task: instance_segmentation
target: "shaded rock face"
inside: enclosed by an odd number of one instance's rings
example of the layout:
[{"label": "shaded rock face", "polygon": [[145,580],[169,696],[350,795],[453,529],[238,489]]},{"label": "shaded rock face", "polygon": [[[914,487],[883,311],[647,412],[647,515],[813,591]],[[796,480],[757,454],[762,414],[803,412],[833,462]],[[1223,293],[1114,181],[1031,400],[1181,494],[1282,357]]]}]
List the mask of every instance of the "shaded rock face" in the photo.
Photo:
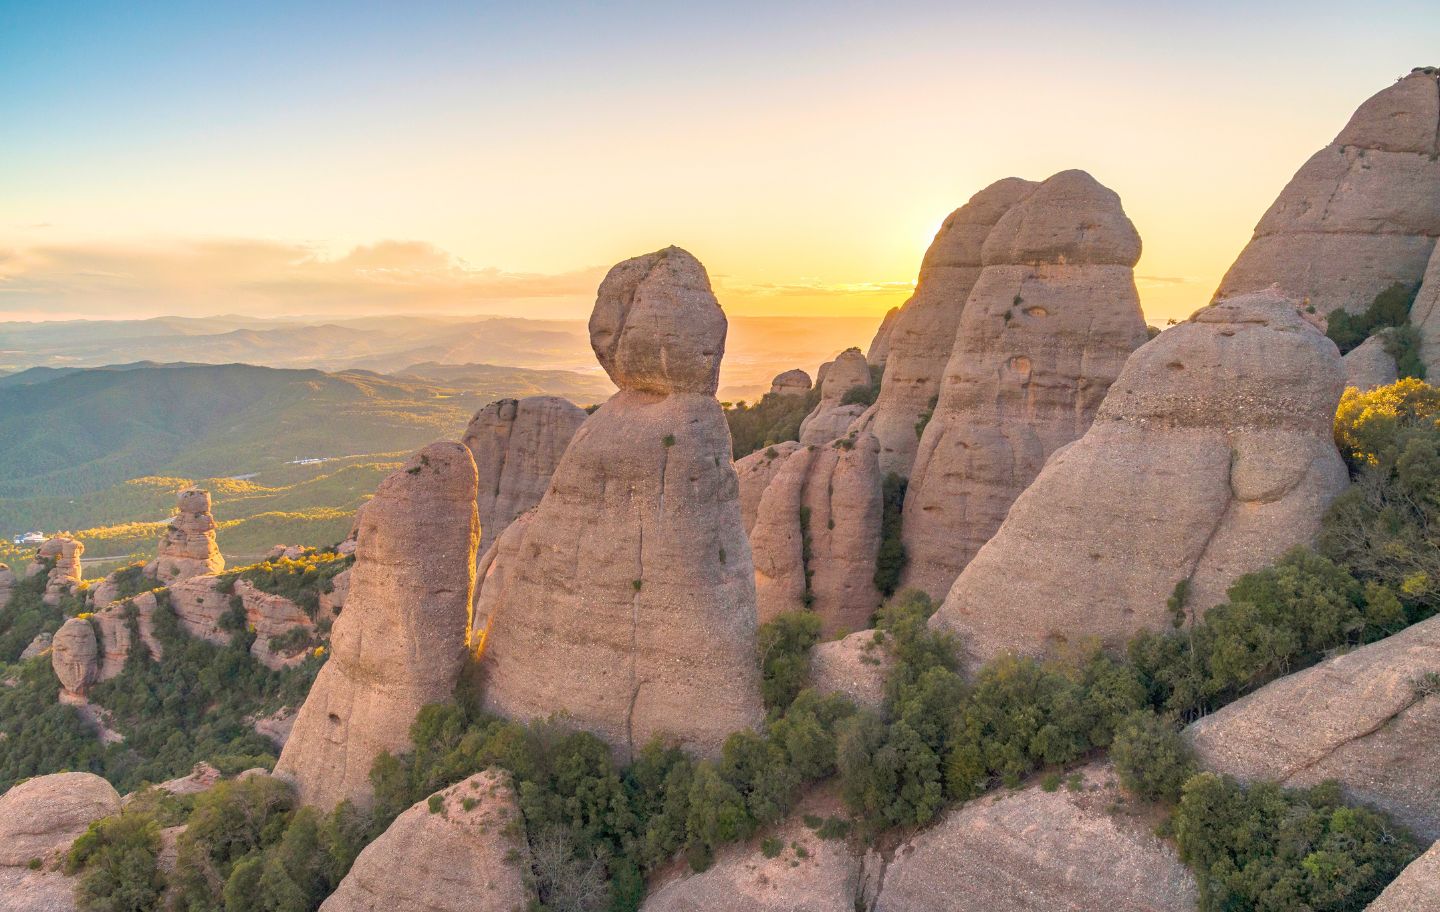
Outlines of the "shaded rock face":
[{"label": "shaded rock face", "polygon": [[506,912],[530,908],[534,898],[523,862],[526,842],[517,803],[507,774],[488,769],[445,789],[404,811],[379,837],[361,852],[348,874],[320,908],[324,912],[400,912],[405,909],[432,912]]},{"label": "shaded rock face", "polygon": [[1007,211],[1031,193],[1037,184],[1017,178],[1007,178],[986,187],[946,218],[924,256],[914,292],[890,322],[885,370],[876,402],[866,411],[863,426],[879,440],[881,472],[909,476],[921,436],[915,429],[923,414],[933,409],[955,342],[961,315],[982,267],[982,248],[991,230]]},{"label": "shaded rock face", "polygon": [[543,499],[514,536],[508,529],[481,564],[471,646],[481,655],[486,706],[498,714],[525,719],[565,713],[575,725],[599,735],[624,755],[663,732],[691,749],[713,755],[728,733],[755,725],[762,716],[755,656],[755,595],[751,554],[743,528],[729,432],[714,394],[726,323],[701,264],[686,252],[672,248],[616,265],[601,285],[591,325],[592,347],[620,391],[589,418],[571,442]]},{"label": "shaded rock face", "polygon": [[856,386],[868,387],[871,382],[869,367],[864,355],[856,347],[841,353],[824,371],[824,379],[821,385],[821,399],[815,408],[800,424],[799,441],[804,444],[823,444],[843,435],[854,420],[864,413],[866,407],[858,404],[842,405],[844,395]]},{"label": "shaded rock face", "polygon": [[[191,635],[219,644],[230,643],[231,633],[221,626],[222,618],[238,600],[245,614],[247,628],[253,628],[256,636],[250,650],[252,656],[268,667],[277,669],[302,662],[307,651],[284,653],[270,650],[270,642],[299,626],[315,632],[317,626],[300,606],[284,597],[259,590],[249,580],[235,580],[232,594],[223,592],[219,578],[210,576],[184,578],[169,587],[170,604],[186,631]],[[141,631],[148,631],[150,626],[142,622]],[[144,599],[143,595],[136,598],[137,605]]]},{"label": "shaded rock face", "polygon": [[1440,842],[1436,844],[1410,865],[1366,908],[1366,912],[1431,912],[1440,907]]},{"label": "shaded rock face", "polygon": [[1109,808],[1121,797],[1108,766],[1093,765],[1082,770],[1084,786],[1078,793],[1065,789],[1048,793],[1037,787],[970,802],[946,813],[939,822],[898,848],[885,874],[874,912],[936,912],[940,910],[982,910],[994,912],[1194,912],[1198,891],[1190,871],[1144,821],[1112,813]]},{"label": "shaded rock face", "polygon": [[822,635],[828,637],[866,628],[882,597],[873,581],[882,534],[883,494],[878,462],[878,444],[873,436],[865,432],[820,446],[800,446],[789,451],[761,495],[749,534],[755,569],[757,616],[762,624],[784,612],[811,609],[821,617]]},{"label": "shaded rock face", "polygon": [[[101,661],[96,677],[97,682],[109,680],[121,674],[136,643],[126,614],[133,608],[141,641],[151,657],[157,660],[163,657],[163,648],[154,634],[154,613],[159,605],[154,592],[146,592],[124,602],[112,603],[92,616],[99,631]],[[215,638],[215,642],[228,642],[228,635],[226,640]]]},{"label": "shaded rock face", "polygon": [[819,643],[812,648],[809,685],[822,694],[839,693],[858,705],[878,710],[883,706],[885,692],[885,682],[895,664],[895,658],[888,648],[876,639],[876,631],[872,629],[850,634],[842,639]]},{"label": "shaded rock face", "polygon": [[462,440],[474,457],[479,479],[477,503],[481,534],[478,552],[483,554],[515,517],[538,504],[547,489],[552,475],[571,439],[587,416],[583,410],[561,397],[536,396],[522,399],[503,399],[485,406],[473,417]]},{"label": "shaded rock face", "polygon": [[886,312],[866,353],[866,360],[871,367],[884,368],[887,362],[895,321],[901,310],[901,307],[892,307]]},{"label": "shaded rock face", "polygon": [[1417,327],[1420,337],[1420,357],[1426,368],[1427,377],[1433,382],[1435,378],[1440,378],[1440,243],[1432,254],[1410,313],[1410,322]]},{"label": "shaded rock face", "polygon": [[14,573],[7,564],[0,563],[0,610],[7,606],[12,596],[17,579]]},{"label": "shaded rock face", "polygon": [[756,520],[761,500],[767,488],[786,462],[786,458],[802,447],[797,441],[786,441],[749,454],[735,463],[738,482],[742,522],[748,535],[751,531]]},{"label": "shaded rock face", "polygon": [[982,250],[983,267],[965,306],[933,414],[921,438],[905,501],[903,537],[909,561],[902,582],[942,599],[958,574],[997,529],[1016,498],[1036,476],[1052,452],[1083,435],[1128,356],[1148,338],[1131,269],[1140,255],[1140,239],[1123,211],[1118,196],[1081,171],[1065,171],[1051,177],[1006,211],[986,236]]},{"label": "shaded rock face", "polygon": [[52,667],[63,688],[62,699],[67,698],[73,701],[83,700],[91,685],[96,682],[98,669],[98,646],[94,629],[88,620],[76,617],[68,619],[54,635],[51,647],[51,659]]},{"label": "shaded rock face", "polygon": [[75,900],[75,881],[58,870],[30,870],[26,868],[12,868],[0,867],[0,912],[74,912],[78,907]]},{"label": "shaded rock face", "polygon": [[221,572],[226,565],[216,542],[215,531],[217,527],[211,511],[211,500],[209,492],[198,488],[189,488],[179,493],[177,500],[177,512],[170,522],[157,550],[157,557],[144,567],[145,575],[166,586],[182,579]]},{"label": "shaded rock face", "polygon": [[77,594],[83,575],[81,560],[84,550],[83,543],[61,533],[45,541],[37,550],[36,559],[29,564],[26,571],[27,578],[46,571],[47,562],[53,562],[53,566],[49,569],[45,591],[42,599],[45,604],[53,606],[58,605],[62,598]]},{"label": "shaded rock face", "polygon": [[1371,337],[1351,351],[1343,356],[1342,361],[1346,376],[1346,386],[1365,391],[1394,383],[1399,378],[1396,362],[1385,348],[1387,333],[1379,333]]},{"label": "shaded rock face", "polygon": [[811,379],[808,373],[800,369],[793,369],[784,372],[773,378],[770,394],[803,396],[811,390]]},{"label": "shaded rock face", "polygon": [[1038,655],[1075,639],[1095,637],[1115,649],[1141,629],[1167,629],[1172,621],[1165,601],[1179,581],[1189,580],[1188,609],[1199,615],[1223,600],[1229,585],[1240,575],[1269,565],[1288,550],[1313,539],[1328,504],[1348,485],[1348,475],[1332,439],[1332,421],[1344,382],[1338,351],[1288,300],[1256,294],[1209,306],[1147,344],[1130,358],[1085,437],[1055,454],[1012,507],[1002,527],[962,572],[930,624],[957,631],[972,659],[983,660],[1005,650]]},{"label": "shaded rock face", "polygon": [[26,661],[42,654],[51,648],[52,640],[52,634],[43,632],[34,637],[21,653],[20,657],[20,661]]},{"label": "shaded rock face", "polygon": [[0,867],[25,867],[35,858],[47,863],[55,856],[68,850],[72,842],[86,831],[93,821],[120,812],[120,796],[107,781],[93,774],[73,772],[35,777],[15,786],[0,797]]},{"label": "shaded rock face", "polygon": [[1383,810],[1426,840],[1440,839],[1440,765],[1435,764],[1435,750],[1440,741],[1440,694],[1421,686],[1427,674],[1440,673],[1440,618],[1429,619],[1390,637],[1276,681],[1191,725],[1185,732],[1203,767],[1245,780],[1264,779],[1304,788],[1332,778],[1340,783],[1348,799]]},{"label": "shaded rock face", "polygon": [[1335,140],[1305,163],[1261,219],[1252,238],[1220,283],[1217,299],[1278,285],[1281,291],[1325,315],[1340,307],[1352,312],[1363,311],[1380,292],[1397,282],[1409,286],[1419,282],[1440,233],[1440,76],[1418,70],[1364,102]]},{"label": "shaded rock face", "polygon": [[457,442],[429,444],[383,481],[363,512],[347,607],[332,629],[330,658],[322,668],[303,705],[276,767],[276,775],[293,782],[303,803],[329,809],[344,798],[366,806],[372,797],[368,771],[381,751],[398,751],[409,745],[408,729],[422,706],[451,697],[464,657],[465,624],[473,586],[478,524],[475,507],[477,475],[469,450]]}]

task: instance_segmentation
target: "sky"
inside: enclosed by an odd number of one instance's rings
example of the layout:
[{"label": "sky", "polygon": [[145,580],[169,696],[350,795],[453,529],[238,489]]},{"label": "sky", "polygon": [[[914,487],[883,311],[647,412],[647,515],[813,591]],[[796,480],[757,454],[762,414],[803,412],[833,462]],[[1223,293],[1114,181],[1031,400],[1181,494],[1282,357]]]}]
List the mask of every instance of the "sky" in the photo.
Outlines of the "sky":
[{"label": "sky", "polygon": [[750,315],[879,315],[909,296],[923,251],[945,216],[993,180],[1083,168],[1118,193],[1145,243],[1136,281],[1150,323],[1182,318],[1204,304],[1265,210],[1302,161],[1331,140],[1358,104],[1416,66],[1440,64],[1440,4],[1432,0],[1213,2],[839,2],[375,3],[84,3],[0,1],[0,320],[236,313],[257,315],[427,313],[584,317],[604,271],[617,260],[676,243],[702,259],[728,312]]}]

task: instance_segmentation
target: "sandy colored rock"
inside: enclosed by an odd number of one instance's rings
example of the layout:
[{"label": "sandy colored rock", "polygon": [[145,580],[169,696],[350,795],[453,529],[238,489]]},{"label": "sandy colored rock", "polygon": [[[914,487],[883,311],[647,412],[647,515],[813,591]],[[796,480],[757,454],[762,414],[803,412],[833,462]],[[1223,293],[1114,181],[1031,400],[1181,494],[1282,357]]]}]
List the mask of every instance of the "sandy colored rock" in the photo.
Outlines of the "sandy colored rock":
[{"label": "sandy colored rock", "polygon": [[55,855],[67,851],[74,840],[85,832],[93,821],[120,811],[120,796],[107,781],[91,773],[72,772],[35,777],[14,786],[0,797],[0,867],[24,867],[36,858],[48,863]]},{"label": "sandy colored rock", "polygon": [[289,738],[294,726],[298,711],[289,707],[285,707],[268,715],[254,720],[251,728],[257,733],[267,738],[278,748],[283,749]]},{"label": "sandy colored rock", "polygon": [[754,525],[762,498],[766,490],[785,463],[786,458],[802,446],[796,441],[786,441],[749,454],[735,463],[739,489],[740,506],[743,524],[748,535]]},{"label": "sandy colored rock", "polygon": [[1281,291],[1325,315],[1340,307],[1352,312],[1363,311],[1380,292],[1397,282],[1409,286],[1419,283],[1440,232],[1440,89],[1436,73],[1417,70],[1364,102],[1334,141],[1307,161],[1260,220],[1253,237],[1222,280],[1215,296],[1219,299],[1278,285]]},{"label": "sandy colored rock", "polygon": [[475,566],[474,552],[479,533],[475,507],[477,475],[469,450],[457,442],[429,444],[383,481],[363,512],[347,606],[332,628],[331,654],[312,687],[276,766],[276,776],[293,782],[303,803],[327,809],[347,798],[362,806],[371,802],[370,766],[380,751],[400,751],[409,745],[408,729],[422,706],[451,697],[463,661],[467,612],[473,590]]},{"label": "sandy colored rock", "polygon": [[1009,650],[1036,655],[1091,636],[1116,649],[1141,629],[1168,629],[1172,621],[1165,602],[1179,581],[1189,580],[1188,609],[1199,615],[1222,601],[1229,586],[1239,575],[1268,566],[1293,547],[1313,540],[1328,504],[1348,485],[1348,475],[1333,441],[1332,421],[1344,382],[1338,351],[1288,300],[1266,293],[1210,305],[1132,354],[1085,437],[1054,455],[1032,485],[1016,501],[1000,529],[963,571],[930,624],[954,629],[975,662]]},{"label": "sandy colored rock", "polygon": [[332,620],[339,615],[348,598],[351,576],[351,570],[347,569],[337,574],[331,579],[329,587],[318,596],[319,617],[323,618],[327,617]]},{"label": "sandy colored rock", "polygon": [[158,784],[154,787],[170,794],[180,796],[197,794],[211,788],[223,778],[219,770],[207,762],[202,761],[194,765],[190,773]]},{"label": "sandy colored rock", "polygon": [[982,250],[983,267],[965,306],[934,411],[920,441],[904,505],[903,539],[909,559],[901,582],[942,599],[962,569],[1000,526],[1016,497],[1032,482],[1052,452],[1083,435],[1129,354],[1148,339],[1131,268],[1139,255],[1139,238],[1122,209],[1119,197],[1081,170],[1055,174],[1006,211],[986,236]]},{"label": "sandy colored rock", "polygon": [[17,577],[7,564],[0,563],[0,609],[4,609],[8,604],[13,594],[14,588],[17,582]]},{"label": "sandy colored rock", "polygon": [[534,899],[522,861],[527,848],[522,821],[508,775],[492,769],[472,776],[407,809],[361,853],[333,894],[319,907],[324,912],[404,912],[409,909],[430,912],[515,912],[529,908]]},{"label": "sandy colored rock", "polygon": [[1440,842],[1436,842],[1426,853],[1409,865],[1367,908],[1365,912],[1433,912],[1440,907]]},{"label": "sandy colored rock", "polygon": [[843,405],[844,396],[854,387],[870,387],[871,377],[868,363],[858,348],[851,348],[843,352],[824,368],[824,380],[820,386],[821,398],[813,411],[800,423],[799,440],[804,444],[824,444],[844,434],[854,420],[864,413],[866,406],[858,404]]},{"label": "sandy colored rock", "polygon": [[1154,835],[1152,823],[1109,810],[1121,797],[1108,766],[1094,765],[1083,769],[1084,790],[1046,792],[1037,787],[980,798],[947,812],[939,822],[896,849],[873,912],[1193,912],[1197,903],[1196,881],[1168,844]]},{"label": "sandy colored rock", "polygon": [[76,881],[57,870],[31,870],[24,868],[0,868],[0,912],[74,912],[78,908],[74,896]]},{"label": "sandy colored rock", "polygon": [[1410,321],[1417,329],[1420,336],[1420,357],[1425,366],[1427,376],[1432,384],[1440,375],[1440,245],[1437,246],[1431,257],[1410,312]]},{"label": "sandy colored rock", "polygon": [[64,695],[71,698],[83,698],[97,678],[98,668],[98,644],[94,629],[89,620],[76,617],[68,619],[54,635],[51,648],[51,664],[62,686]]},{"label": "sandy colored rock", "polygon": [[799,368],[786,371],[773,378],[770,394],[803,396],[811,390],[811,379],[808,373]]},{"label": "sandy colored rock", "polygon": [[154,592],[145,592],[130,599],[112,603],[92,616],[98,629],[101,658],[96,681],[110,680],[121,673],[136,645],[128,616],[133,612],[142,643],[151,658],[157,660],[163,658],[163,647],[154,633],[154,613],[159,605]]},{"label": "sandy colored rock", "polygon": [[875,435],[880,444],[881,472],[908,476],[914,463],[920,436],[915,429],[923,414],[933,409],[954,347],[960,319],[970,293],[982,270],[982,248],[991,230],[1006,212],[1035,189],[1037,184],[1017,178],[1006,178],[986,187],[946,218],[923,258],[914,293],[894,316],[879,394],[860,425]]},{"label": "sandy colored rock", "polygon": [[592,346],[619,391],[586,421],[567,450],[547,492],[519,536],[501,535],[497,560],[481,568],[471,640],[481,645],[487,709],[524,720],[560,713],[614,745],[623,756],[663,732],[702,754],[714,754],[728,733],[755,725],[763,717],[755,657],[755,596],[752,559],[742,523],[729,432],[714,394],[726,323],[700,262],[682,250],[671,248],[616,265],[601,285],[591,323]]},{"label": "sandy colored rock", "polygon": [[564,398],[553,396],[535,396],[522,399],[503,399],[485,406],[472,418],[462,440],[474,457],[479,479],[477,505],[481,531],[478,553],[483,554],[515,517],[538,504],[549,485],[550,479],[573,435],[587,417],[584,411]]},{"label": "sandy colored rock", "polygon": [[20,661],[25,661],[43,654],[51,648],[52,634],[43,632],[36,635],[20,654]]},{"label": "sandy colored rock", "polygon": [[47,582],[42,599],[45,605],[57,606],[63,598],[77,595],[83,575],[81,559],[85,549],[83,544],[66,534],[62,533],[46,540],[37,550],[36,557],[27,567],[26,578],[48,571]]},{"label": "sandy colored rock", "polygon": [[232,633],[222,627],[222,619],[238,601],[245,614],[246,627],[255,630],[255,639],[250,648],[251,656],[274,670],[296,664],[304,659],[306,650],[280,652],[271,650],[270,642],[300,626],[318,637],[317,625],[300,606],[285,597],[261,591],[246,579],[235,579],[232,593],[223,592],[220,577],[197,576],[182,579],[169,586],[170,604],[188,634],[219,644],[228,644]]},{"label": "sandy colored rock", "polygon": [[1346,376],[1346,387],[1352,386],[1364,391],[1394,383],[1399,378],[1396,362],[1385,348],[1387,333],[1382,332],[1372,336],[1364,342],[1343,356],[1342,361]]},{"label": "sandy colored rock", "polygon": [[850,634],[842,639],[819,643],[812,649],[809,685],[822,693],[839,693],[859,705],[879,710],[883,704],[885,693],[885,681],[895,664],[894,656],[886,646],[876,640],[877,631],[872,629]]},{"label": "sandy colored rock", "polygon": [[225,568],[225,562],[216,542],[215,532],[217,525],[211,512],[211,499],[208,491],[193,487],[181,491],[177,497],[177,512],[168,525],[158,547],[156,558],[146,565],[144,574],[165,586],[193,576],[218,574]]},{"label": "sandy colored rock", "polygon": [[1273,780],[1289,786],[1308,787],[1330,779],[1339,781],[1348,800],[1381,809],[1427,841],[1440,838],[1440,764],[1434,763],[1436,745],[1440,743],[1440,689],[1424,685],[1426,675],[1440,674],[1440,618],[1432,618],[1387,638],[1276,681],[1190,725],[1185,732],[1203,767],[1244,780]]},{"label": "sandy colored rock", "polygon": [[884,369],[888,358],[890,345],[896,319],[900,312],[901,307],[892,307],[886,312],[866,353],[867,362],[872,367]]}]

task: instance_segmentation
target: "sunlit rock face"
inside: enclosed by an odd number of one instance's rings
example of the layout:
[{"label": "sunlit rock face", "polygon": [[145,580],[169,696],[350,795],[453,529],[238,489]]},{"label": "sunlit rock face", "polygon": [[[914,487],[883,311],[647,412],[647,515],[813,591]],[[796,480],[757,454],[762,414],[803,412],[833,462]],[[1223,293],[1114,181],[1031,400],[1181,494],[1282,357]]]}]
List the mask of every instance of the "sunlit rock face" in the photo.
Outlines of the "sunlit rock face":
[{"label": "sunlit rock face", "polygon": [[903,537],[908,559],[902,583],[942,600],[961,570],[999,527],[1015,499],[1036,476],[1052,452],[1083,435],[1128,355],[1148,339],[1132,271],[1140,253],[1140,239],[1115,194],[1081,170],[1056,173],[1005,212],[987,235],[982,249],[983,268],[965,304],[934,412],[921,438],[904,505]]},{"label": "sunlit rock face", "polygon": [[485,406],[472,418],[462,440],[474,457],[479,478],[477,509],[481,526],[479,553],[483,554],[517,516],[539,503],[549,485],[550,479],[572,437],[586,418],[585,412],[564,398],[553,396],[536,396],[520,399],[502,399]]},{"label": "sunlit rock face", "polygon": [[159,545],[156,558],[144,567],[144,574],[164,586],[194,576],[217,574],[225,568],[225,562],[216,542],[216,523],[211,512],[211,500],[209,492],[198,488],[189,488],[179,493],[176,514],[171,520]]},{"label": "sunlit rock face", "polygon": [[47,573],[45,590],[41,600],[47,605],[56,606],[65,598],[73,596],[79,592],[83,577],[82,558],[85,548],[83,543],[66,534],[62,533],[48,539],[37,549],[35,558],[26,568],[26,578]]},{"label": "sunlit rock face", "polygon": [[864,413],[866,407],[860,403],[844,403],[846,393],[857,387],[869,388],[871,381],[870,369],[864,355],[855,347],[842,352],[833,362],[828,362],[824,369],[824,378],[820,385],[821,399],[812,412],[800,423],[799,440],[806,445],[827,443],[844,434],[854,420]]},{"label": "sunlit rock face", "polygon": [[1173,619],[1166,601],[1181,580],[1188,584],[1187,606],[1198,616],[1220,602],[1236,577],[1271,564],[1291,548],[1313,540],[1328,505],[1348,484],[1348,475],[1334,442],[1331,423],[1345,382],[1337,348],[1289,300],[1270,294],[1246,296],[1209,306],[1134,352],[1110,390],[1094,423],[1081,439],[1055,453],[1035,480],[1014,503],[999,530],[962,572],[930,624],[955,631],[974,663],[1008,651],[1037,655],[1092,638],[1117,649],[1141,629],[1169,629]]},{"label": "sunlit rock face", "polygon": [[471,452],[457,441],[428,445],[383,481],[362,514],[347,603],[332,629],[331,654],[306,698],[275,769],[276,776],[292,781],[303,803],[328,809],[346,798],[362,806],[371,801],[370,768],[380,752],[400,752],[409,746],[409,728],[423,705],[450,699],[463,663],[466,624],[473,587],[478,526],[475,504],[477,477]]},{"label": "sunlit rock face", "polygon": [[539,506],[512,525],[483,559],[471,631],[472,648],[480,653],[487,709],[523,720],[561,714],[627,755],[661,733],[702,754],[715,754],[729,733],[753,726],[763,717],[755,655],[755,592],[750,548],[745,536],[729,432],[715,394],[727,325],[702,265],[687,252],[674,247],[625,261],[612,269],[601,285],[590,323],[592,348],[620,391],[585,421],[570,443]]},{"label": "sunlit rock face", "polygon": [[781,373],[772,379],[770,394],[789,396],[803,396],[811,390],[811,379],[808,373],[801,369],[793,369]]},{"label": "sunlit rock face", "polygon": [[1352,313],[1362,311],[1391,284],[1418,285],[1440,234],[1440,77],[1432,67],[1416,70],[1363,103],[1334,141],[1305,163],[1261,219],[1252,238],[1220,283],[1215,299],[1261,290],[1273,285],[1323,316],[1340,307]]}]

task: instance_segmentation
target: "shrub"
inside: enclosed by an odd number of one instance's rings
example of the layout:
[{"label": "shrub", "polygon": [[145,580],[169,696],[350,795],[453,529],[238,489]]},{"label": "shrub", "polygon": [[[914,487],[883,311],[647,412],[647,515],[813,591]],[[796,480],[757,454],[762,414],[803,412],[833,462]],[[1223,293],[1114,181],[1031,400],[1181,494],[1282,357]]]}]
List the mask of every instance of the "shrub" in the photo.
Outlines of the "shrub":
[{"label": "shrub", "polygon": [[820,618],[807,610],[783,613],[759,627],[757,635],[759,660],[762,674],[762,697],[767,708],[773,712],[783,712],[804,686],[810,670],[810,650],[820,638]]},{"label": "shrub", "polygon": [[1195,766],[1191,752],[1176,728],[1148,710],[1141,710],[1128,715],[1117,731],[1111,747],[1111,756],[1121,783],[1133,794],[1150,801],[1178,801],[1184,784],[1193,773]]},{"label": "shrub", "polygon": [[1409,313],[1419,289],[1418,283],[1413,285],[1395,283],[1377,294],[1364,311],[1357,315],[1348,314],[1343,308],[1332,311],[1327,318],[1327,335],[1337,344],[1342,354],[1348,353],[1378,331],[1390,327],[1403,327],[1408,325]]},{"label": "shrub", "polygon": [[882,485],[883,508],[881,533],[882,537],[877,557],[874,581],[876,588],[887,598],[894,595],[907,559],[905,548],[902,539],[902,513],[907,483],[906,479],[893,472],[887,474]]}]

